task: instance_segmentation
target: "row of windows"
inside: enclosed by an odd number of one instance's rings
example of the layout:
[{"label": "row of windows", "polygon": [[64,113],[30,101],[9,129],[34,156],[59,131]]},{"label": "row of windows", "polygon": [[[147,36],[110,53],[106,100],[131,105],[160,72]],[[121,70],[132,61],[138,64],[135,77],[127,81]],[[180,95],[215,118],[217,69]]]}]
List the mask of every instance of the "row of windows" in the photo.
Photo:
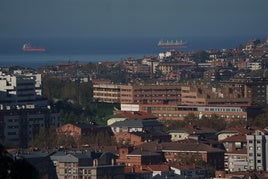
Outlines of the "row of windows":
[{"label": "row of windows", "polygon": [[[209,111],[215,112],[213,111],[218,112],[216,111],[221,112],[243,112],[243,109],[239,108],[222,108],[224,107],[220,108],[204,108],[205,109],[203,110],[203,108],[194,107],[153,107],[150,109],[154,110],[163,111],[163,110],[168,111],[176,111],[174,110],[179,111]],[[145,108],[142,109],[146,110]]]},{"label": "row of windows", "polygon": [[[156,116],[162,117],[160,116],[168,117],[166,116],[171,117],[185,117],[189,114],[169,114],[163,113],[165,114],[158,113],[160,114],[153,114]],[[244,115],[240,116],[242,115],[220,115],[220,117],[225,118],[231,118],[235,119],[240,118],[244,118],[245,120],[246,116]],[[201,116],[208,117],[212,117],[212,115],[206,114]]]}]

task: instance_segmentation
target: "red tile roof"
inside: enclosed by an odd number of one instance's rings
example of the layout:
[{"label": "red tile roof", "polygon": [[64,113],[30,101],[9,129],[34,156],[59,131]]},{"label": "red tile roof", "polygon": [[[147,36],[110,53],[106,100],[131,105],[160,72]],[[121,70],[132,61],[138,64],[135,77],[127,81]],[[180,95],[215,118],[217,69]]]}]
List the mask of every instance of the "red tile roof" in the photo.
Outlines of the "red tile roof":
[{"label": "red tile roof", "polygon": [[247,154],[247,149],[241,149],[239,150],[234,150],[226,152],[226,155],[231,154]]},{"label": "red tile roof", "polygon": [[168,165],[164,164],[161,164],[157,165],[145,165],[141,168],[146,169],[149,171],[160,171],[165,172],[170,171],[170,167]]},{"label": "red tile roof", "polygon": [[148,118],[153,119],[151,118],[155,119],[157,118],[157,117],[153,115],[146,112],[138,111],[132,112],[134,111],[115,111],[117,112],[113,115],[119,117],[124,117],[132,119],[142,119],[140,118],[146,119],[150,119]]},{"label": "red tile roof", "polygon": [[240,134],[242,135],[235,135],[228,137],[221,141],[224,142],[247,142],[246,137],[246,135],[244,134]]}]

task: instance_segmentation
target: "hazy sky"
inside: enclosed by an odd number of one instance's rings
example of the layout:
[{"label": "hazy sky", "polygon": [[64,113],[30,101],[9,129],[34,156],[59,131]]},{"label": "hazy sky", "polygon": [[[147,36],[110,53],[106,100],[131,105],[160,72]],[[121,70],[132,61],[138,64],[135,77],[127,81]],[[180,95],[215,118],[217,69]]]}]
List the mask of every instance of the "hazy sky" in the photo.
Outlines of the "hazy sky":
[{"label": "hazy sky", "polygon": [[6,37],[25,38],[71,37],[75,38],[80,37],[161,37],[173,36],[177,37],[192,36],[236,36],[240,35],[251,36],[268,36],[268,0],[0,0],[0,38]]}]

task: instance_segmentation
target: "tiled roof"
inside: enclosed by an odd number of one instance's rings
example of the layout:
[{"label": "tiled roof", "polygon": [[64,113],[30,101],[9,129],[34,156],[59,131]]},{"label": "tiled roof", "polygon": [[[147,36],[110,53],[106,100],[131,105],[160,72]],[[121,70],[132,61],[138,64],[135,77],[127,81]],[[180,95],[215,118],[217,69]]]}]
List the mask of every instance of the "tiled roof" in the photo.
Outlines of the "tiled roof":
[{"label": "tiled roof", "polygon": [[143,150],[142,148],[137,148],[135,149],[128,154],[128,156],[134,155],[149,156],[158,156],[162,155],[159,153],[147,150]]},{"label": "tiled roof", "polygon": [[164,142],[160,143],[154,142],[144,143],[136,147],[140,150],[140,148],[145,151],[153,151],[157,152],[162,151],[175,151],[182,152],[186,151],[199,152],[208,152],[206,153],[215,152],[224,152],[226,151],[218,148],[215,148],[205,144],[196,142],[197,141],[193,142],[193,140],[185,140],[185,142]]},{"label": "tiled roof", "polygon": [[247,154],[247,149],[246,148],[244,149],[236,150],[232,150],[225,153],[226,155],[231,154],[235,155],[235,154],[239,155],[237,154]]},{"label": "tiled roof", "polygon": [[156,119],[156,116],[153,115],[146,112],[138,111],[116,111],[116,114],[115,112],[114,116],[119,117],[125,117],[131,119],[131,118],[133,119],[137,119],[144,118],[144,119],[148,118],[152,119]]},{"label": "tiled roof", "polygon": [[188,133],[195,134],[210,133],[215,133],[217,132],[213,129],[205,127],[201,127],[193,125],[188,125],[186,126],[182,129],[188,132]]},{"label": "tiled roof", "polygon": [[224,152],[224,150],[218,148],[214,148],[208,145],[201,143],[183,143],[171,142],[167,142],[165,143],[161,143],[162,149],[162,151],[169,151],[169,150],[181,152],[185,151],[202,152],[208,152],[206,153],[215,152]]},{"label": "tiled roof", "polygon": [[231,128],[218,132],[221,133],[230,133],[228,132],[233,133],[238,132],[240,134],[250,134],[255,132],[255,130],[263,130],[263,129],[253,126],[247,126],[241,125],[239,126],[231,127]]},{"label": "tiled roof", "polygon": [[114,122],[116,123],[111,124],[111,127],[135,127],[139,128],[153,126],[153,127],[158,126],[162,126],[162,123],[161,123],[155,119],[127,119],[123,121]]},{"label": "tiled roof", "polygon": [[241,134],[243,135],[235,135],[228,137],[221,141],[224,142],[247,142],[246,137],[246,135],[245,135]]},{"label": "tiled roof", "polygon": [[146,169],[150,171],[160,171],[165,172],[170,171],[170,167],[168,165],[164,164],[161,164],[157,165],[146,165],[141,167],[144,169]]},{"label": "tiled roof", "polygon": [[60,153],[56,153],[56,154],[51,156],[51,159],[54,160],[65,163],[68,162],[73,162],[77,163],[81,160],[92,161],[92,158],[91,153],[72,153],[66,154],[63,152],[58,152]]}]

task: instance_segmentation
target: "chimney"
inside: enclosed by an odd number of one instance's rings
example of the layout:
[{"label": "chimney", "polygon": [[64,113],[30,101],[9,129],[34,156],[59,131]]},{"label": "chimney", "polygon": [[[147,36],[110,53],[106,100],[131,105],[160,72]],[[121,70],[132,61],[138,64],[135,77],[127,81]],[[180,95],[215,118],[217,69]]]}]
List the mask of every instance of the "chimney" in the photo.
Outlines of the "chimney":
[{"label": "chimney", "polygon": [[98,166],[98,159],[94,159],[93,162],[93,166],[95,166],[93,167]]}]

